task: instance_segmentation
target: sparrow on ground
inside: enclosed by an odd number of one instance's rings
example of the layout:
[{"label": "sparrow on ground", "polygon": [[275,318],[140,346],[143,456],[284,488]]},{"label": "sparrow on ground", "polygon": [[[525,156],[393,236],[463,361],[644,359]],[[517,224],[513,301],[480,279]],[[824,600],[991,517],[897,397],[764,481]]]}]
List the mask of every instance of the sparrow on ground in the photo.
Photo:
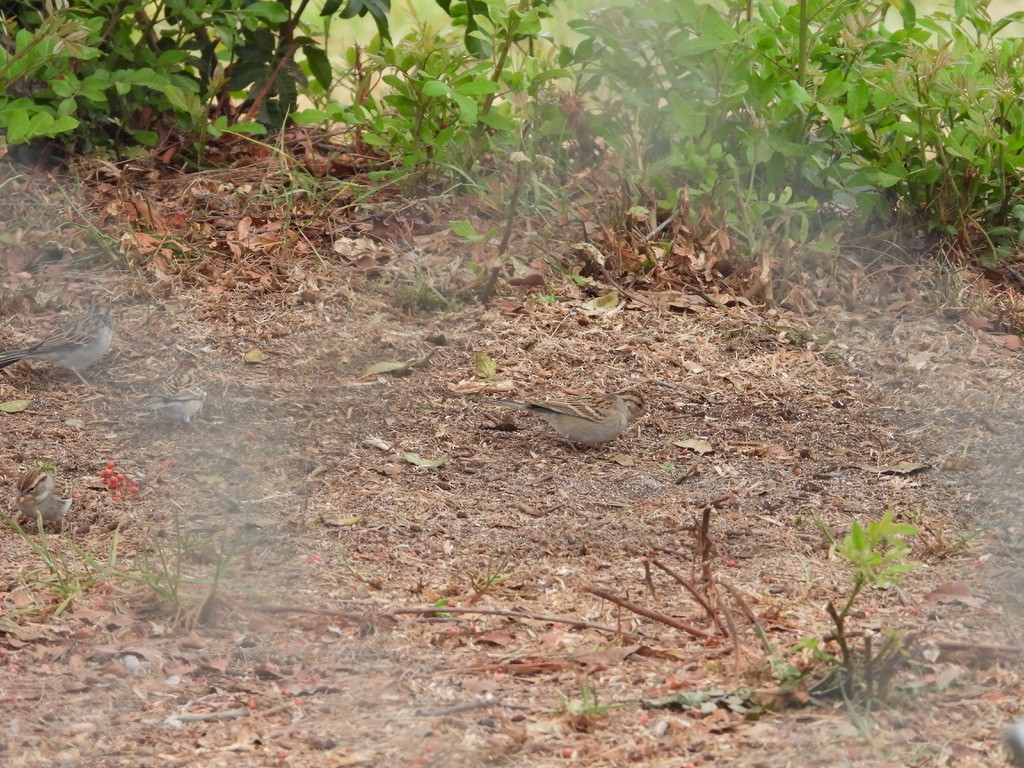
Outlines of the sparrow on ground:
[{"label": "sparrow on ground", "polygon": [[72,504],[72,498],[62,499],[55,493],[55,482],[52,475],[41,469],[34,469],[25,473],[18,482],[16,502],[21,512],[31,520],[40,515],[45,523],[61,523]]},{"label": "sparrow on ground", "polygon": [[545,418],[559,435],[571,442],[586,445],[595,445],[613,440],[628,427],[631,422],[641,414],[646,404],[641,392],[635,389],[627,389],[609,394],[569,399],[531,402],[521,402],[505,400],[492,400],[493,403],[520,410],[531,411]]},{"label": "sparrow on ground", "polygon": [[194,367],[184,364],[163,382],[158,392],[141,403],[138,409],[149,411],[167,421],[186,424],[201,411],[205,403],[206,393],[196,384]]},{"label": "sparrow on ground", "polygon": [[89,385],[80,371],[96,362],[109,348],[113,334],[113,319],[109,309],[93,309],[87,314],[59,327],[32,346],[0,353],[0,370],[24,359],[37,359],[71,370],[84,384]]}]

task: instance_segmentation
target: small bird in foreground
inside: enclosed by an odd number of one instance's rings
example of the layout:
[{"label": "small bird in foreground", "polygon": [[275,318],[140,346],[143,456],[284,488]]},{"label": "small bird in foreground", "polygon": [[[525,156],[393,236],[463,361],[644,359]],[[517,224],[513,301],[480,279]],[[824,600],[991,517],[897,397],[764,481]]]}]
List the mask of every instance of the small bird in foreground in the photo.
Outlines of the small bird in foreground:
[{"label": "small bird in foreground", "polygon": [[16,501],[21,512],[31,519],[41,516],[44,523],[61,523],[68,511],[72,503],[72,498],[62,499],[55,493],[55,482],[52,475],[41,469],[34,469],[25,473],[18,482]]},{"label": "small bird in foreground", "polygon": [[71,370],[84,384],[89,385],[80,371],[97,361],[109,348],[113,334],[113,319],[110,310],[95,308],[87,314],[61,326],[32,346],[0,353],[0,370],[24,359],[37,359]]},{"label": "small bird in foreground", "polygon": [[159,392],[148,398],[139,405],[139,409],[152,412],[159,417],[168,421],[186,424],[203,409],[207,393],[196,384],[193,367],[186,365],[180,367],[163,382]]},{"label": "small bird in foreground", "polygon": [[641,414],[646,404],[641,392],[635,389],[627,389],[609,394],[571,399],[530,402],[522,402],[503,400],[492,400],[491,402],[515,409],[531,411],[545,418],[559,435],[571,442],[586,445],[595,445],[613,440],[627,428],[631,422]]}]

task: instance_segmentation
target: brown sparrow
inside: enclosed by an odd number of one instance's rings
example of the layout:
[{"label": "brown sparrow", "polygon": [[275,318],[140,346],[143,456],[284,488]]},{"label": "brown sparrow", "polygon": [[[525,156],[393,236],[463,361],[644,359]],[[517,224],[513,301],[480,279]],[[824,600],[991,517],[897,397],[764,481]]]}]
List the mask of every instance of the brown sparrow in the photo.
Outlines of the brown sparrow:
[{"label": "brown sparrow", "polygon": [[53,476],[41,469],[34,469],[25,473],[21,478],[18,484],[16,501],[20,511],[31,519],[35,519],[37,515],[41,516],[45,523],[55,523],[62,522],[72,503],[72,498],[62,499],[55,492],[55,482]]},{"label": "brown sparrow", "polygon": [[73,371],[84,384],[88,385],[80,371],[97,361],[109,348],[113,334],[113,319],[109,309],[94,309],[85,315],[61,326],[32,346],[0,353],[0,370],[23,359],[38,359]]},{"label": "brown sparrow", "polygon": [[151,411],[159,417],[168,421],[186,424],[201,411],[205,403],[206,393],[195,383],[194,368],[188,365],[183,365],[166,379],[161,386],[160,391],[144,401],[138,407],[142,410]]},{"label": "brown sparrow", "polygon": [[574,443],[593,445],[614,440],[645,408],[645,400],[638,390],[628,389],[608,394],[574,399],[533,402],[521,402],[502,400],[491,400],[497,404],[521,410],[529,410],[545,418],[560,436]]}]

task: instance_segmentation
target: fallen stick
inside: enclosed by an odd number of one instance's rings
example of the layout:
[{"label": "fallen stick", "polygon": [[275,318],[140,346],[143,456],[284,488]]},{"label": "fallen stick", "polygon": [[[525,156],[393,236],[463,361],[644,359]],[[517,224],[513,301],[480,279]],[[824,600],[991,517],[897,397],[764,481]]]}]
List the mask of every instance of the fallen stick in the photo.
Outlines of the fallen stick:
[{"label": "fallen stick", "polygon": [[604,590],[596,588],[585,588],[583,591],[609,601],[634,613],[675,628],[702,639],[709,640],[713,638],[712,634],[677,620],[672,617],[662,613],[645,608],[622,598],[616,596]]},{"label": "fallen stick", "polygon": [[361,613],[346,611],[336,611],[295,606],[273,605],[260,605],[255,608],[264,613],[297,613],[361,621],[375,615],[379,616],[448,614],[467,614],[490,615],[554,623],[562,623],[570,626],[593,629],[612,634],[619,634],[617,629],[591,622],[560,616],[552,616],[501,609],[471,608],[448,606],[438,606],[403,608],[388,610],[378,610]]},{"label": "fallen stick", "polygon": [[401,608],[386,612],[392,615],[415,614],[441,614],[445,613],[460,614],[473,614],[490,615],[526,619],[543,622],[561,623],[571,626],[594,629],[612,634],[619,634],[618,630],[610,627],[586,621],[559,616],[553,616],[499,609],[450,607],[446,606],[432,606],[419,608]]}]

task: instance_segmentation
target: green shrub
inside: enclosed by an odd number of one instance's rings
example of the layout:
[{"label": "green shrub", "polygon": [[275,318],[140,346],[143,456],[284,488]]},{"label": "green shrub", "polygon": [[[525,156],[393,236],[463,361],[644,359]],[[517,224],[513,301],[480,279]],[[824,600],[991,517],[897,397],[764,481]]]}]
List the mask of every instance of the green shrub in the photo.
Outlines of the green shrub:
[{"label": "green shrub", "polygon": [[580,85],[598,104],[593,124],[642,186],[652,190],[661,205],[671,209],[685,192],[692,205],[721,213],[723,225],[749,255],[773,245],[809,242],[822,237],[830,217],[821,213],[825,201],[858,211],[864,220],[916,224],[969,241],[980,233],[1018,237],[1008,215],[1022,194],[1019,172],[1024,130],[1018,96],[1024,86],[1020,63],[1024,41],[996,37],[1018,14],[993,24],[975,3],[958,3],[956,13],[918,18],[911,2],[903,2],[898,30],[885,25],[889,5],[807,0],[794,5],[772,0],[727,12],[694,0],[642,0],[571,24],[585,38],[572,54],[582,64]]},{"label": "green shrub", "polygon": [[474,167],[485,154],[497,150],[519,149],[529,141],[530,130],[555,101],[554,82],[571,74],[556,59],[557,49],[540,41],[542,20],[549,16],[546,2],[524,2],[510,8],[503,0],[475,0],[472,4],[447,7],[463,30],[432,31],[423,27],[391,45],[383,42],[366,50],[354,47],[346,54],[354,77],[348,89],[356,95],[350,107],[328,106],[320,117],[341,121],[356,128],[359,141],[395,159],[395,168],[377,175],[404,178],[420,182],[444,178],[448,181],[472,181]]},{"label": "green shrub", "polygon": [[[72,8],[57,0],[43,14],[16,3],[17,14],[4,19],[0,50],[0,140],[11,146],[41,137],[56,137],[82,151],[131,144],[155,145],[162,131],[175,130],[199,142],[211,127],[215,133],[240,119],[278,128],[295,108],[299,92],[306,88],[309,74],[326,90],[332,81],[331,66],[318,40],[301,33],[300,16],[309,0],[293,5],[273,0],[166,0],[162,3],[122,0],[78,0]],[[340,12],[341,17],[371,14],[386,39],[389,0],[350,0]],[[337,13],[341,0],[330,0],[322,12]],[[238,114],[232,114],[232,104],[244,102]],[[303,67],[296,63],[296,55],[301,52]]]}]

